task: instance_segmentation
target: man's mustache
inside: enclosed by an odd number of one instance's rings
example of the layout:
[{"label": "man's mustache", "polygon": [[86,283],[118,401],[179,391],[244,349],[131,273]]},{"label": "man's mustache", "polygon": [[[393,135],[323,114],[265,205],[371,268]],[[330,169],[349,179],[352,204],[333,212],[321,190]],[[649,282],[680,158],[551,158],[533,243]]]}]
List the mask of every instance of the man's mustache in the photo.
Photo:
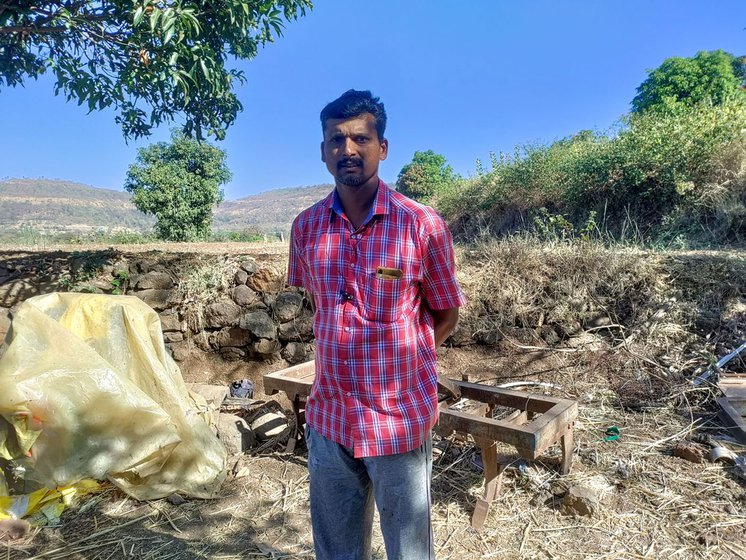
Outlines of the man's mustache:
[{"label": "man's mustache", "polygon": [[357,157],[351,158],[345,158],[341,160],[337,163],[337,168],[340,169],[347,167],[356,166],[362,166],[362,159]]}]

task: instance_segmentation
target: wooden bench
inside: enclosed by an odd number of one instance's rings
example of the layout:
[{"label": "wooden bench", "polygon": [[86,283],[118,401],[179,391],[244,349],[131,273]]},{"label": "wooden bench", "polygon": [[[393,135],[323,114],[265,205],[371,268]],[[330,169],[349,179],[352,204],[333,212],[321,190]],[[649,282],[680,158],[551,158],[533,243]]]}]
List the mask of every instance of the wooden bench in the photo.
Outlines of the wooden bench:
[{"label": "wooden bench", "polygon": [[[481,450],[485,485],[483,497],[478,499],[472,519],[472,526],[477,529],[483,526],[491,504],[499,494],[505,465],[497,460],[497,442],[513,445],[520,456],[528,460],[535,460],[550,447],[559,443],[562,449],[560,470],[563,475],[570,472],[572,462],[573,436],[572,428],[578,413],[577,401],[550,397],[455,380],[450,381],[459,388],[462,398],[477,402],[468,410],[458,410],[446,401],[441,401],[438,424],[435,429],[440,434],[446,436],[454,432],[471,435]],[[308,362],[264,375],[264,392],[269,395],[283,391],[291,401],[299,429],[304,423],[305,401],[310,392],[315,374],[313,362]],[[495,406],[507,407],[514,410],[508,417],[500,420],[491,418]],[[290,439],[288,450],[293,450],[298,434]]]}]

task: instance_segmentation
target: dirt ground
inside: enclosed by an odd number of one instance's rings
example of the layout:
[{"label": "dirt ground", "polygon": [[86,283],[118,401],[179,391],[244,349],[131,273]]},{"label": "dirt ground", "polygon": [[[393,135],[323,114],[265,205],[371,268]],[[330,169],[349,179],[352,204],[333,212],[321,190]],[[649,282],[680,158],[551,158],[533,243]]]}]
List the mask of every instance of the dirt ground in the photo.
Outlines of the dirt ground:
[{"label": "dirt ground", "polygon": [[[746,483],[731,463],[691,462],[673,455],[675,446],[683,440],[721,443],[740,455],[746,455],[746,447],[733,441],[715,415],[709,391],[671,381],[663,398],[640,399],[634,379],[612,379],[605,362],[630,360],[623,347],[613,348],[601,344],[540,350],[503,339],[497,345],[439,349],[439,369],[448,376],[495,385],[512,381],[537,381],[548,385],[524,388],[578,401],[579,407],[571,474],[559,476],[559,445],[531,464],[520,459],[509,446],[499,448],[508,463],[501,491],[480,531],[471,528],[471,516],[484,488],[478,449],[470,439],[437,438],[433,474],[433,524],[437,558],[461,560],[496,558],[557,559],[593,558],[746,559]],[[230,474],[217,499],[203,500],[137,502],[111,487],[65,511],[58,526],[38,528],[21,541],[0,541],[0,559],[149,559],[153,560],[313,558],[305,451],[301,445],[291,455],[282,442],[258,455],[246,455],[229,459]],[[287,408],[286,398],[263,395],[261,376],[284,365],[275,363],[228,362],[196,354],[181,366],[185,381],[222,384],[247,377],[256,382],[258,399],[274,399]],[[200,244],[179,246],[179,252],[246,253],[281,264],[287,252],[285,244],[245,245]],[[590,515],[565,515],[559,506],[569,487],[590,489],[599,497]],[[378,526],[374,530],[374,559],[386,558]],[[117,249],[135,252],[154,250],[174,251],[173,246],[132,246]],[[605,433],[612,426],[619,427],[620,438],[609,441]],[[666,373],[656,369],[660,384],[667,384]],[[626,391],[636,397],[628,400],[619,397]]]},{"label": "dirt ground", "polygon": [[[471,559],[484,558],[746,558],[746,487],[732,466],[712,463],[695,464],[672,455],[676,443],[685,438],[715,437],[743,455],[746,449],[729,440],[710,410],[686,406],[686,399],[672,398],[669,403],[636,410],[625,408],[579,362],[585,359],[574,353],[529,352],[517,355],[507,348],[443,349],[439,367],[449,375],[487,383],[532,379],[555,385],[541,389],[554,395],[577,399],[581,410],[576,424],[573,469],[567,477],[558,475],[559,449],[555,448],[533,464],[513,457],[506,471],[501,494],[491,508],[483,530],[471,529],[470,518],[483,487],[477,449],[471,441],[436,438],[437,453],[433,474],[433,519],[437,558]],[[159,560],[174,559],[313,558],[308,501],[308,476],[305,451],[301,446],[291,455],[280,444],[262,455],[235,457],[230,460],[231,473],[217,500],[189,500],[179,505],[163,500],[139,504],[111,487],[65,513],[59,526],[36,529],[26,540],[0,545],[0,558],[98,559],[135,558]],[[591,516],[570,516],[560,513],[560,497],[574,484],[596,488],[603,498]],[[254,370],[223,370],[216,376],[185,375],[187,381],[220,381],[248,376],[257,380],[273,366],[265,363]],[[378,528],[374,532],[374,559],[386,558]],[[604,432],[608,426],[618,426],[622,435],[616,441],[605,441]],[[507,446],[500,450],[508,457],[514,452]]]}]

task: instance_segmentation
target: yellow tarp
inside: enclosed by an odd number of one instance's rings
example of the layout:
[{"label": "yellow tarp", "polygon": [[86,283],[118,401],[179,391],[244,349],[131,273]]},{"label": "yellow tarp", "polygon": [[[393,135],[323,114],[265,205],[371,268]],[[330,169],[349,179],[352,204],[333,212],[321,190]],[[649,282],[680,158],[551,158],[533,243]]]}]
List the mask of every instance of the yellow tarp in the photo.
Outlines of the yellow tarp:
[{"label": "yellow tarp", "polygon": [[86,479],[72,485],[52,489],[42,488],[31,493],[14,496],[0,495],[0,519],[14,519],[29,518],[32,524],[37,525],[55,524],[66,507],[72,505],[76,499],[99,490],[101,485],[97,481]]},{"label": "yellow tarp", "polygon": [[161,498],[177,492],[202,499],[214,496],[225,477],[226,451],[209,427],[210,412],[203,398],[188,392],[177,365],[166,352],[157,313],[136,297],[88,294],[56,293],[30,298],[16,311],[6,342],[8,348],[0,360],[0,457],[20,461],[26,469],[26,477],[49,489],[59,489],[86,479],[108,480],[138,500]]}]

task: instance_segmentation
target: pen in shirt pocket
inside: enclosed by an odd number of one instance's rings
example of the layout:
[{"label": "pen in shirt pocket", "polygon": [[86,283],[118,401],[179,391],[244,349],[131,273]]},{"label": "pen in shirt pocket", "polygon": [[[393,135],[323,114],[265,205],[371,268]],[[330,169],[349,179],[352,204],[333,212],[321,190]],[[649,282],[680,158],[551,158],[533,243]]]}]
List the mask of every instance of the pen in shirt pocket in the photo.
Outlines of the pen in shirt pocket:
[{"label": "pen in shirt pocket", "polygon": [[395,268],[391,268],[379,266],[376,270],[376,278],[380,279],[389,280],[397,280],[401,279],[403,275],[403,270]]}]

